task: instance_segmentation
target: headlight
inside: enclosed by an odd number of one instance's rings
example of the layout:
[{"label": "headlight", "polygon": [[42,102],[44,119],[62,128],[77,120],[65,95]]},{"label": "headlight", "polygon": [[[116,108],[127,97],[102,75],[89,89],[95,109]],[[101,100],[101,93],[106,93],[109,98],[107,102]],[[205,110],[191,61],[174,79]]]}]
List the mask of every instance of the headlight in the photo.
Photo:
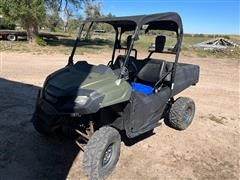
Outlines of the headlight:
[{"label": "headlight", "polygon": [[79,105],[85,105],[87,102],[89,98],[87,97],[89,96],[78,96],[75,100],[74,102]]}]

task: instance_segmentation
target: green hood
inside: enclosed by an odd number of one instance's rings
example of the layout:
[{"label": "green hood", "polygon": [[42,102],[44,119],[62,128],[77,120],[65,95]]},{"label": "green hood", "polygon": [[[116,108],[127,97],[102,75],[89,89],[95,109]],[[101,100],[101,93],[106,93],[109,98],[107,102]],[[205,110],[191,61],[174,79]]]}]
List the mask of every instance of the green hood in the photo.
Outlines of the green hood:
[{"label": "green hood", "polygon": [[[75,92],[80,89],[85,89],[95,91],[99,93],[104,95],[104,98],[101,104],[101,107],[105,107],[111,105],[127,101],[130,99],[132,89],[130,85],[124,80],[119,80],[112,70],[108,66],[100,65],[96,66],[88,64],[85,62],[78,62],[73,66],[65,68],[51,75],[47,83],[49,85],[61,91],[58,96],[71,96],[71,92]],[[77,94],[80,96],[82,94]],[[76,92],[75,95],[76,97]]]}]

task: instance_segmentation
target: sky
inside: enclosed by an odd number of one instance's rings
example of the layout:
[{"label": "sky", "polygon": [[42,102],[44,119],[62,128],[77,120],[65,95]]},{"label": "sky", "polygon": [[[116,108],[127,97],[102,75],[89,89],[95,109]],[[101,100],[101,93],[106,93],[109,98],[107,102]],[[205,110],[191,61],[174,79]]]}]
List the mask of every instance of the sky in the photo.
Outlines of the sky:
[{"label": "sky", "polygon": [[171,12],[173,11],[179,13],[182,18],[184,31],[185,33],[189,33],[220,34],[240,34],[240,0],[182,0],[100,0],[102,7],[102,13],[106,15],[110,12],[117,16],[121,16],[136,15],[156,13],[165,12]]}]

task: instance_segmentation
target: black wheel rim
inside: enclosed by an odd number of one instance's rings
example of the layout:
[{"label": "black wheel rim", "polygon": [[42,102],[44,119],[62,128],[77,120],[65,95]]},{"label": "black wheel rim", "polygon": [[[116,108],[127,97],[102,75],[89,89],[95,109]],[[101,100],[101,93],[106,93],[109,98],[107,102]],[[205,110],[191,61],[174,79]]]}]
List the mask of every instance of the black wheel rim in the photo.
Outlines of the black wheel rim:
[{"label": "black wheel rim", "polygon": [[188,107],[186,111],[185,110],[184,115],[183,118],[184,116],[184,121],[188,123],[190,123],[192,118],[192,108]]},{"label": "black wheel rim", "polygon": [[109,145],[106,149],[103,156],[102,162],[102,166],[103,168],[109,165],[109,163],[110,165],[113,158],[113,143]]}]

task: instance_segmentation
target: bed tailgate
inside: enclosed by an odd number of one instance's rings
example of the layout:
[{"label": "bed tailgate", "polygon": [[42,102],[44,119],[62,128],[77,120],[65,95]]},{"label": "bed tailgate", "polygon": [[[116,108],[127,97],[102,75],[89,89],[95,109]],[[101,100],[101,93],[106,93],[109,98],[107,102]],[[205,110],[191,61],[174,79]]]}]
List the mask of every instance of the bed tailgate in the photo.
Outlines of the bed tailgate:
[{"label": "bed tailgate", "polygon": [[179,63],[176,70],[175,80],[174,83],[173,96],[179,93],[185,89],[192,85],[196,85],[197,82],[198,84],[199,79],[200,67],[197,65],[189,64]]}]

